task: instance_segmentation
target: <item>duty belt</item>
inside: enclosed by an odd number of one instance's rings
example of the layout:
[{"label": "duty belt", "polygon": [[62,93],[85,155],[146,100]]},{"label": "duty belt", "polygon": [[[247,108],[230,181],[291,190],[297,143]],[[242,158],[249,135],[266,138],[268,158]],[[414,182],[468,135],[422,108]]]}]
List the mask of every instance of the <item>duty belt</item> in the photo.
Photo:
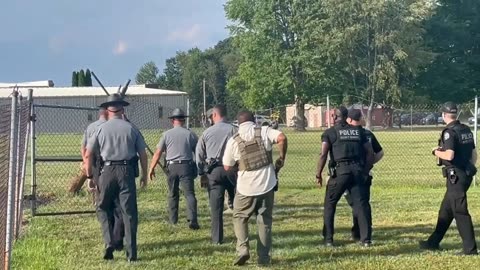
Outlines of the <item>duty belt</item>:
[{"label": "duty belt", "polygon": [[187,164],[192,163],[192,160],[170,160],[172,161],[167,161],[167,163],[168,165],[173,164]]},{"label": "duty belt", "polygon": [[104,162],[104,166],[108,166],[123,165],[130,165],[130,161],[128,160],[121,160],[119,161],[106,161]]},{"label": "duty belt", "polygon": [[337,166],[344,166],[356,164],[361,164],[357,161],[351,160],[345,160],[343,161],[338,161],[336,162]]}]

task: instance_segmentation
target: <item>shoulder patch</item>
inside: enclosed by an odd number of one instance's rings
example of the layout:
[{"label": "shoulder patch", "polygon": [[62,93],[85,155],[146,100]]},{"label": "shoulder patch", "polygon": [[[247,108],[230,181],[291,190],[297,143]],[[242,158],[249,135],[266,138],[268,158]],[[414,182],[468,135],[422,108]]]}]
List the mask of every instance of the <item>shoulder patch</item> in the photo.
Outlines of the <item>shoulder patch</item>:
[{"label": "shoulder patch", "polygon": [[449,140],[450,136],[449,132],[445,132],[444,135],[444,141],[445,141]]}]

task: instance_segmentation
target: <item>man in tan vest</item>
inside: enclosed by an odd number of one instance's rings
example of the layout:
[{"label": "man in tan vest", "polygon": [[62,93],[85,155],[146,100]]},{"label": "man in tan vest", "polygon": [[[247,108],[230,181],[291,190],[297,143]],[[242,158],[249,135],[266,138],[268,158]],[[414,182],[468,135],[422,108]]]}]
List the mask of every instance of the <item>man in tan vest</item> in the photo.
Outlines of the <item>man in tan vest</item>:
[{"label": "man in tan vest", "polygon": [[[248,111],[241,111],[237,117],[239,128],[238,133],[228,140],[226,145],[222,163],[227,171],[238,164],[237,192],[234,199],[233,220],[235,234],[237,238],[237,256],[234,265],[244,265],[250,257],[248,239],[248,220],[253,214],[257,215],[257,221],[259,240],[257,244],[258,264],[263,265],[270,265],[270,260],[272,216],[274,200],[274,189],[277,183],[275,170],[279,170],[283,166],[287,150],[287,138],[283,133],[267,126],[261,127],[256,127],[253,114]],[[268,152],[272,150],[272,144],[278,144],[279,150],[279,157],[274,168],[271,158]]]}]

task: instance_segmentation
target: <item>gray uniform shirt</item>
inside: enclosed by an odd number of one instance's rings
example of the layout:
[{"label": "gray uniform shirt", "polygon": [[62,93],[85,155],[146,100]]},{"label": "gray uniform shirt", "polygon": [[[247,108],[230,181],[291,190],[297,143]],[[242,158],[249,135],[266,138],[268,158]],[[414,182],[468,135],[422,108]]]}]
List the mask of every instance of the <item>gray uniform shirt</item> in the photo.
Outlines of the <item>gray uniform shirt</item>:
[{"label": "gray uniform shirt", "polygon": [[198,139],[198,137],[191,131],[183,127],[177,126],[163,133],[163,134],[157,146],[157,149],[163,149],[166,153],[166,161],[186,161],[193,160],[195,149]]},{"label": "gray uniform shirt", "polygon": [[113,161],[130,160],[139,152],[146,148],[145,142],[139,131],[126,121],[119,117],[114,117],[100,126],[94,136],[88,139],[87,150],[91,151],[96,148],[99,148],[101,157],[105,161]]},{"label": "gray uniform shirt", "polygon": [[203,168],[207,160],[214,159],[219,159],[221,164],[225,148],[226,142],[237,132],[237,128],[230,124],[225,122],[219,122],[205,130],[198,142],[196,148],[196,162],[200,173],[203,173]]},{"label": "gray uniform shirt", "polygon": [[104,118],[102,118],[88,125],[84,133],[82,141],[82,146],[85,147],[86,147],[89,138],[90,138],[95,134],[99,126],[103,124],[108,121]]}]

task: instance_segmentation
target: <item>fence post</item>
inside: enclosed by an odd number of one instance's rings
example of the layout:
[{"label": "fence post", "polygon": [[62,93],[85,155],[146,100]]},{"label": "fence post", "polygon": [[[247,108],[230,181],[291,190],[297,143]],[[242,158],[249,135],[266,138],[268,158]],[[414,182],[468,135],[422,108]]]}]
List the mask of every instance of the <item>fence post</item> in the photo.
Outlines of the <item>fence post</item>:
[{"label": "fence post", "polygon": [[410,126],[411,132],[413,132],[413,105],[411,105],[411,110],[410,114],[411,118],[410,117],[411,121]]},{"label": "fence post", "polygon": [[[27,125],[27,129],[26,129],[24,145],[23,154],[23,158],[21,171],[20,178],[20,186],[18,211],[17,224],[22,224],[23,213],[24,205],[24,188],[26,172],[27,162],[27,154],[29,145],[30,129],[30,120]],[[29,89],[28,94],[27,103],[28,101],[29,107],[28,116],[30,116],[30,111],[31,107],[30,105],[32,98],[32,89]],[[18,238],[20,230],[19,230],[21,226],[17,226],[17,228],[15,238]]]},{"label": "fence post", "polygon": [[14,226],[13,230],[15,239],[18,234],[19,228],[18,226],[19,206],[21,202],[20,193],[20,186],[21,182],[20,175],[21,166],[22,166],[21,162],[23,159],[23,155],[21,159],[20,158],[21,148],[20,150],[21,143],[21,138],[20,140],[22,129],[21,130],[22,119],[22,105],[21,107],[22,101],[22,95],[19,95],[17,99],[17,124],[16,147],[16,157],[15,176],[14,174],[15,180],[15,198],[14,215],[13,220],[14,218]]},{"label": "fence post", "polygon": [[9,168],[8,191],[7,218],[6,223],[6,229],[5,258],[5,269],[10,269],[10,263],[12,242],[13,238],[15,203],[15,181],[16,165],[17,153],[16,155],[17,147],[17,118],[18,92],[15,88],[12,94],[11,113],[11,122],[10,145]]},{"label": "fence post", "polygon": [[327,95],[327,127],[329,128],[331,127],[331,123],[330,108],[330,102],[329,95]]},{"label": "fence post", "polygon": [[30,116],[30,148],[31,170],[31,194],[30,198],[31,206],[31,211],[32,217],[36,215],[36,139],[35,124],[36,118],[34,102],[33,97],[33,90],[29,88],[29,94]]},{"label": "fence post", "polygon": [[[186,107],[187,113],[186,111],[187,116],[190,116],[190,101],[189,97],[187,97],[186,104],[187,109]],[[186,124],[187,128],[190,128],[190,120],[189,122],[190,117],[187,117],[186,120]]]},{"label": "fence post", "polygon": [[[476,148],[477,146],[477,136],[478,126],[477,128],[478,122],[478,96],[475,96],[475,101],[474,118],[474,141]],[[473,183],[474,181],[474,186],[476,186],[476,176],[474,176]],[[477,151],[477,149],[474,150]]]}]

